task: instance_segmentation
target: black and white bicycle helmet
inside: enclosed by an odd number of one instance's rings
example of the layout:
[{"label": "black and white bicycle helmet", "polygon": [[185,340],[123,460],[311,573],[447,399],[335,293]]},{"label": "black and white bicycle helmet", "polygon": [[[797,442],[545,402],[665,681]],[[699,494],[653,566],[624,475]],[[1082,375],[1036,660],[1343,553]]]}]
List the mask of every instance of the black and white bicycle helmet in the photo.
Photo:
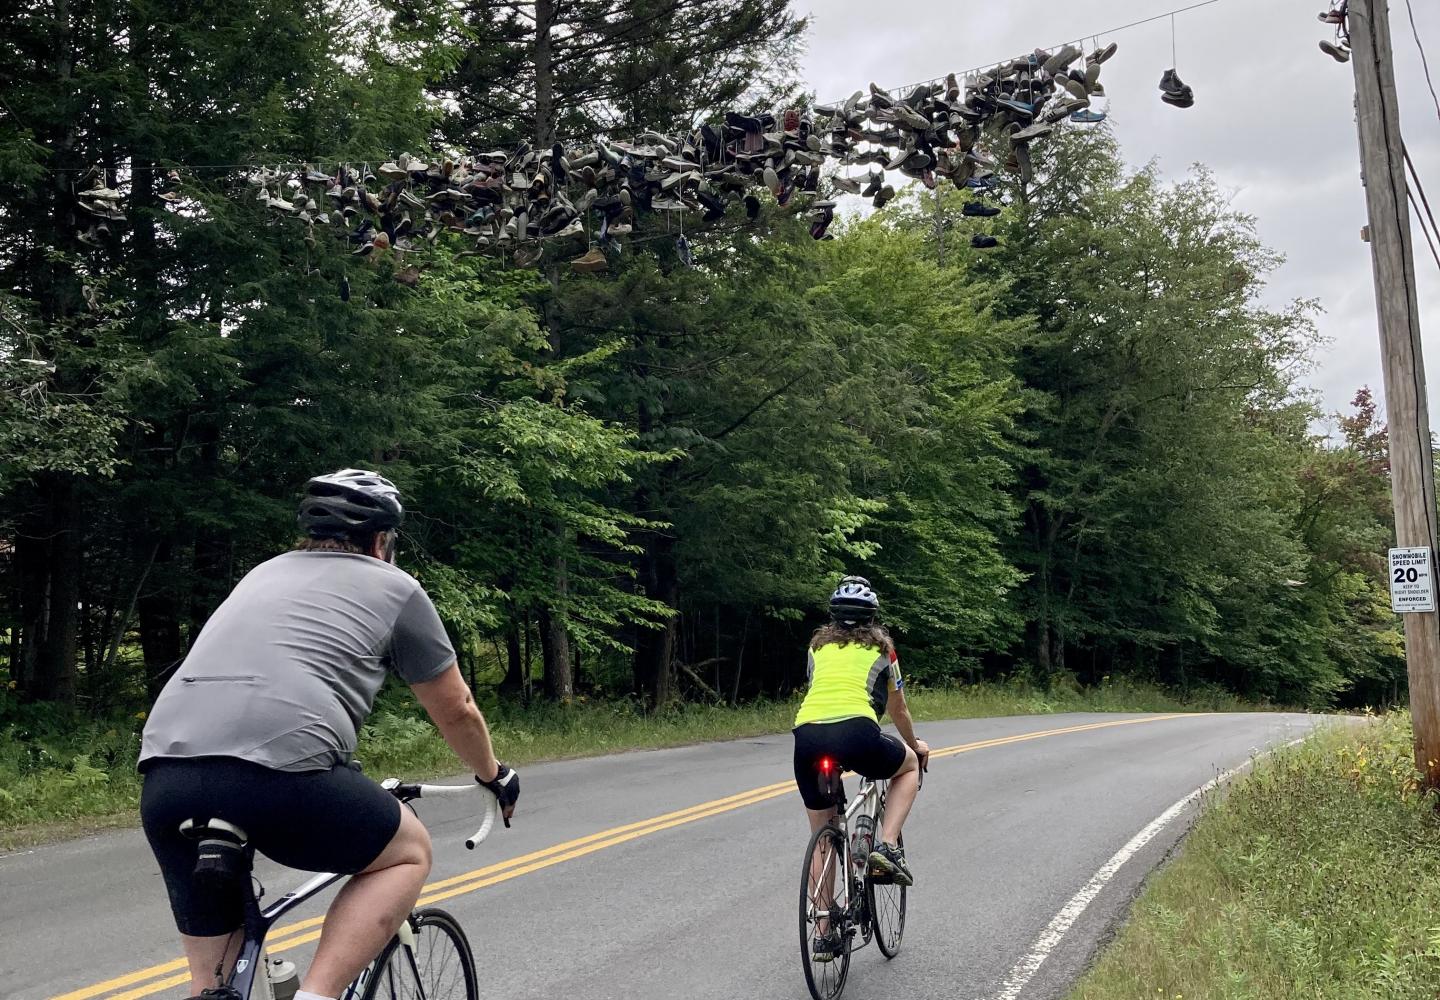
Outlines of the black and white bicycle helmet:
[{"label": "black and white bicycle helmet", "polygon": [[346,469],[312,478],[307,483],[297,516],[298,525],[312,537],[349,537],[391,530],[402,524],[404,513],[398,490],[393,483],[376,472],[357,469]]},{"label": "black and white bicycle helmet", "polygon": [[879,608],[879,599],[867,579],[857,576],[845,576],[830,597],[829,606],[832,619],[842,624],[849,625],[867,624],[873,620]]}]

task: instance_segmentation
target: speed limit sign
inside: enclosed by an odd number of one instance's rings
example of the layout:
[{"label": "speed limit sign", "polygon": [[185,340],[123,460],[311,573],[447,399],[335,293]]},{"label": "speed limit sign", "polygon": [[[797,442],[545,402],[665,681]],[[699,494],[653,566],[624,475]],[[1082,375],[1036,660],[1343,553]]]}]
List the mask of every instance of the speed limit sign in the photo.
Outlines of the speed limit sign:
[{"label": "speed limit sign", "polygon": [[1389,549],[1389,578],[1393,612],[1399,613],[1411,613],[1432,612],[1436,610],[1432,568],[1432,553],[1427,546]]}]

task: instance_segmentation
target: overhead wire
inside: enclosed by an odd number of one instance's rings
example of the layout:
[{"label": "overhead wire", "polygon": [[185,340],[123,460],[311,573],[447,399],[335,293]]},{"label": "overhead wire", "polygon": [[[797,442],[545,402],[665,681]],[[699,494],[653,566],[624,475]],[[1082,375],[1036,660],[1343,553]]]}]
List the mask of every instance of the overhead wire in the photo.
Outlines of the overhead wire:
[{"label": "overhead wire", "polygon": [[[1440,249],[1437,249],[1437,240],[1440,240],[1440,228],[1437,223],[1417,171],[1411,158],[1407,147],[1402,143],[1404,162],[1409,174],[1409,182],[1407,186],[1407,194],[1436,262],[1440,269]],[[1418,192],[1419,200],[1415,200]]]},{"label": "overhead wire", "polygon": [[[1173,19],[1178,15],[1210,6],[1222,2],[1222,0],[1204,0],[1196,3],[1166,11],[1152,16],[1100,31],[1087,31],[1047,47],[1050,51],[1080,39],[1107,37],[1138,27],[1167,19],[1172,19],[1172,42],[1173,40]],[[984,64],[957,71],[953,75],[960,77],[982,72],[1006,60],[995,60]],[[936,77],[903,85],[891,89],[901,91],[942,81],[945,77]],[[838,101],[829,103],[842,103]]]},{"label": "overhead wire", "polygon": [[1440,97],[1437,93],[1431,74],[1425,49],[1421,41],[1416,23],[1411,0],[1406,0],[1406,6],[1413,37],[1416,43],[1420,56],[1425,78],[1434,103],[1436,108],[1437,117],[1440,117]]},{"label": "overhead wire", "polygon": [[[1405,163],[1410,179],[1407,185],[1407,194],[1437,264],[1440,269],[1440,250],[1436,247],[1440,239],[1440,231],[1407,146],[1402,143]],[[1418,49],[1425,78],[1438,118],[1440,118],[1440,97],[1437,93],[1428,62],[1426,51],[1420,37],[1411,0],[1406,0],[1407,13],[1413,37]],[[1415,197],[1418,192],[1419,202]]]}]

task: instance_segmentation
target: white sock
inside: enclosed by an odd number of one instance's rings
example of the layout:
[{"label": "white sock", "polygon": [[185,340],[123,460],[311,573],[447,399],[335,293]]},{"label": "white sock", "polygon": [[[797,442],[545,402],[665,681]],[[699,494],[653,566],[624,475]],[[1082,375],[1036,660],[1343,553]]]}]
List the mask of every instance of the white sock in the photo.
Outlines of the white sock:
[{"label": "white sock", "polygon": [[293,1000],[335,1000],[335,998],[324,997],[318,994],[302,990],[298,990],[294,995]]}]

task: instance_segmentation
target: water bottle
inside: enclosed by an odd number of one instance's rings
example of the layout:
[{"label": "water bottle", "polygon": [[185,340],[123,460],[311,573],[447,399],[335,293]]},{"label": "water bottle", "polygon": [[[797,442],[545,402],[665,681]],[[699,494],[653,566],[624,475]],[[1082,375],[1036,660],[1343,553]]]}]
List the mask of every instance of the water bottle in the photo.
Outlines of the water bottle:
[{"label": "water bottle", "polygon": [[296,965],[289,961],[281,959],[269,959],[267,963],[267,976],[274,1000],[292,1000],[299,987],[299,978]]},{"label": "water bottle", "polygon": [[863,813],[856,819],[854,832],[852,836],[852,854],[857,864],[867,864],[873,845],[873,817]]}]

